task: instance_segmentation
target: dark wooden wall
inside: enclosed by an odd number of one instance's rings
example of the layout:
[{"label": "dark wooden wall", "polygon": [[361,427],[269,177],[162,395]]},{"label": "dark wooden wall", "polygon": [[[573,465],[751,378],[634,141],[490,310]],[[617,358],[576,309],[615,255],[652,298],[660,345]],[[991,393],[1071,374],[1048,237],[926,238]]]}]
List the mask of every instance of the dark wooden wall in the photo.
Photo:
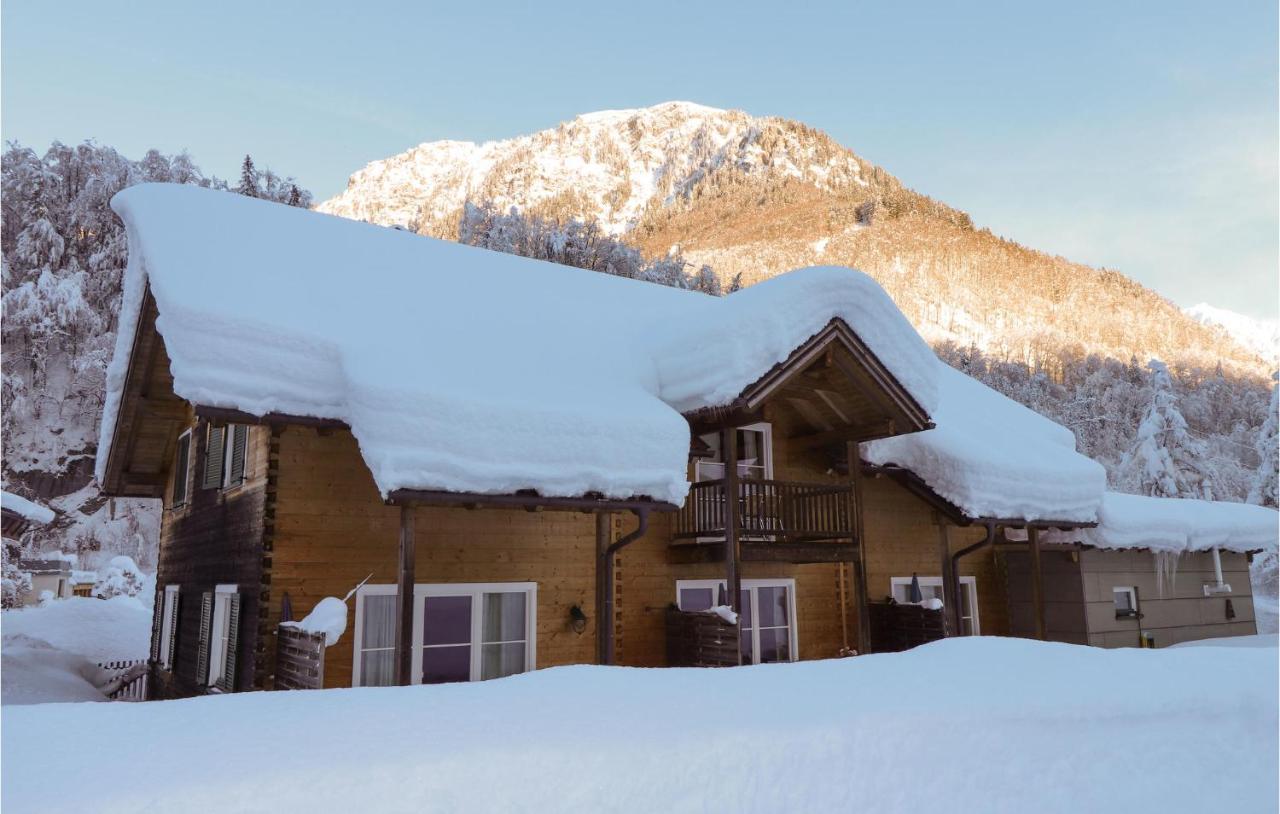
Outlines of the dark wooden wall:
[{"label": "dark wooden wall", "polygon": [[201,489],[201,476],[206,453],[207,421],[190,419],[194,426],[188,501],[183,507],[172,507],[173,471],[169,473],[161,531],[156,593],[161,596],[166,585],[180,585],[180,611],[173,671],[155,670],[154,697],[182,697],[205,692],[196,675],[202,594],[220,584],[237,584],[240,595],[240,627],[238,633],[236,689],[241,690],[255,687],[256,651],[260,593],[263,589],[263,548],[264,518],[267,500],[267,456],[271,431],[266,427],[250,427],[247,446],[245,480],[241,485],[226,489]]}]

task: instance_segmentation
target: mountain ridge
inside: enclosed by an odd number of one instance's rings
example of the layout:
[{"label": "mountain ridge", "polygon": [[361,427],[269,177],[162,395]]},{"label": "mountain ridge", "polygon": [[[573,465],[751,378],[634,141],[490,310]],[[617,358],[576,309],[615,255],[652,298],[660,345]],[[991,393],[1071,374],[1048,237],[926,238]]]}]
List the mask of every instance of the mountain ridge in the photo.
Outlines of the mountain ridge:
[{"label": "mountain ridge", "polygon": [[817,130],[797,121],[670,101],[652,107],[589,113],[536,133],[480,143],[461,141],[429,141],[354,172],[345,191],[316,207],[321,211],[455,240],[462,207],[469,202],[555,220],[590,220],[654,257],[677,252],[694,265],[709,264],[725,282],[739,274],[747,285],[798,266],[850,265],[876,277],[927,339],[976,346],[986,352],[1052,369],[1055,355],[1096,353],[1120,359],[1157,357],[1206,367],[1220,363],[1255,376],[1267,375],[1268,362],[1227,334],[1203,324],[1154,291],[1113,270],[1091,267],[1038,251],[975,227],[964,211],[909,189],[898,179]]}]

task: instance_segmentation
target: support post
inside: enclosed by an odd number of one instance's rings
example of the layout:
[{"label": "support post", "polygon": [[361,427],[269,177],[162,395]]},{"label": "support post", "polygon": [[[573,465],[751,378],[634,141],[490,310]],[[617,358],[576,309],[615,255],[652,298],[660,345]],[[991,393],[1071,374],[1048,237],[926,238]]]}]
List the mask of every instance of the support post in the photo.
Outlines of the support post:
[{"label": "support post", "polygon": [[940,514],[934,514],[939,528],[939,550],[941,561],[941,579],[943,587],[943,599],[949,637],[962,635],[960,599],[958,593],[955,566],[951,551],[950,526]]},{"label": "support post", "polygon": [[857,548],[857,559],[851,564],[857,617],[857,648],[859,653],[866,654],[872,652],[866,573],[864,509],[865,478],[862,469],[858,442],[852,441],[846,443],[847,463],[852,481],[854,524]]},{"label": "support post", "polygon": [[412,648],[415,572],[415,538],[414,509],[412,505],[400,505],[400,518],[398,588],[396,603],[396,628],[395,651],[396,677],[398,685],[405,686],[412,683]]},{"label": "support post", "polygon": [[[726,582],[729,605],[735,613],[741,614],[740,592],[741,588],[739,535],[740,521],[740,497],[738,463],[737,430],[733,427],[721,429],[721,447],[725,470],[726,513],[725,546]],[[741,653],[739,649],[739,663],[741,663]]]},{"label": "support post", "polygon": [[1039,536],[1039,529],[1029,526],[1027,531],[1030,555],[1030,564],[1032,580],[1032,590],[1033,610],[1035,619],[1036,637],[1040,640],[1046,640],[1045,606],[1044,602],[1041,563],[1041,556]]},{"label": "support post", "polygon": [[612,530],[612,513],[599,511],[596,515],[596,549],[597,553],[595,610],[597,630],[597,664],[608,664],[613,630],[612,611],[612,586],[610,582],[613,570],[606,562],[607,552],[611,544]]}]

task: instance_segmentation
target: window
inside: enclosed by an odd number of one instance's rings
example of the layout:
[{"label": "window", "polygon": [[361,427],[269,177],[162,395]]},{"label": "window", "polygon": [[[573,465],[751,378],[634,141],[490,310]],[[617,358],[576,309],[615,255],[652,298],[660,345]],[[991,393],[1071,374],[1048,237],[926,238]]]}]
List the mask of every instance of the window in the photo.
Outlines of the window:
[{"label": "window", "polygon": [[181,434],[178,441],[177,453],[173,483],[172,507],[183,506],[187,501],[190,456],[191,430],[189,429]]},{"label": "window", "polygon": [[[962,576],[958,578],[960,585],[960,609],[961,635],[980,635],[980,630],[977,603],[976,578],[972,576]],[[918,577],[923,601],[934,598],[944,602],[944,594],[941,577]],[[893,577],[891,581],[892,596],[899,603],[910,604],[909,599],[912,577]]]},{"label": "window", "polygon": [[235,652],[237,638],[239,594],[236,585],[218,585],[212,595],[211,607],[209,600],[210,595],[205,593],[207,613],[202,615],[202,635],[207,628],[208,663],[205,684],[229,691],[234,688]]},{"label": "window", "polygon": [[[481,680],[506,676],[534,669],[536,662],[536,583],[489,583],[485,584],[439,584],[415,586],[413,645],[415,655],[412,682],[429,684]],[[357,594],[356,621],[357,643],[353,667],[353,686],[387,686],[395,683],[395,625],[396,585],[363,586]]]},{"label": "window", "polygon": [[[753,664],[794,661],[798,658],[798,646],[795,619],[795,582],[791,579],[770,580],[769,579],[741,580],[740,609],[740,650],[743,662]],[[678,580],[677,585],[677,603],[681,610],[692,611],[705,610],[715,605],[726,604],[726,582],[722,580]]]},{"label": "window", "polygon": [[[773,475],[771,424],[761,422],[736,429],[740,477],[750,479],[771,479]],[[695,462],[695,480],[699,481],[723,478],[725,473],[719,433],[711,433],[700,438],[711,449],[711,455]]]},{"label": "window", "polygon": [[179,602],[179,585],[169,585],[164,588],[161,621],[155,646],[153,650],[156,654],[156,659],[163,670],[172,670],[175,651]]},{"label": "window", "polygon": [[1113,598],[1116,618],[1138,617],[1138,608],[1136,587],[1128,586],[1113,587]]},{"label": "window", "polygon": [[206,454],[202,480],[202,488],[227,488],[241,484],[244,480],[245,466],[249,426],[241,424],[229,424],[224,427],[209,426],[206,445]]}]

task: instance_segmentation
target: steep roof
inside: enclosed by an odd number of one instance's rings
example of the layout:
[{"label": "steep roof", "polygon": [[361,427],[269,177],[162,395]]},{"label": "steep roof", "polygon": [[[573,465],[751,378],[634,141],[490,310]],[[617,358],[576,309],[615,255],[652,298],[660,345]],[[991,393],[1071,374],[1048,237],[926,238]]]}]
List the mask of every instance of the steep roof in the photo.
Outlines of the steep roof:
[{"label": "steep roof", "polygon": [[878,285],[860,272],[834,268],[804,269],[720,298],[507,255],[196,187],[149,183],[120,192],[111,202],[128,231],[130,251],[116,352],[110,368],[98,460],[100,481],[108,465],[135,336],[149,288],[159,314],[154,324],[164,340],[176,395],[201,406],[342,420],[350,426],[381,492],[415,488],[495,494],[531,489],[548,496],[598,493],[617,498],[641,496],[680,503],[685,495],[689,429],[682,413],[728,403],[833,320],[843,320],[927,417],[937,406],[940,363]]}]

